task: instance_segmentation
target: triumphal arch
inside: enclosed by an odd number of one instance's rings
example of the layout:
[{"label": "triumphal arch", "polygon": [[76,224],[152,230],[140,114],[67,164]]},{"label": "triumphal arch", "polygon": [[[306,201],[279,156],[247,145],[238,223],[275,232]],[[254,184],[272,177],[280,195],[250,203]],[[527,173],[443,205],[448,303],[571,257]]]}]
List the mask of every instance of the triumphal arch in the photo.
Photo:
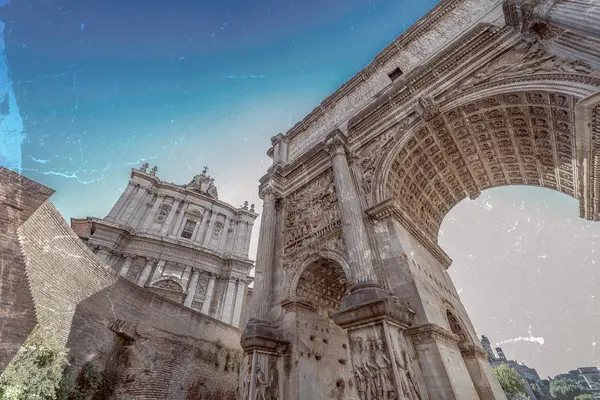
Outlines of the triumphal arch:
[{"label": "triumphal arch", "polygon": [[382,399],[439,400],[506,399],[491,371],[485,353],[447,271],[452,261],[438,244],[438,232],[443,218],[453,206],[466,197],[474,199],[485,189],[505,185],[535,185],[563,192],[579,200],[581,218],[600,220],[600,7],[596,0],[444,0],[382,51],[374,60],[285,134],[275,135],[268,153],[274,162],[260,182],[260,194],[264,202],[256,267],[256,284],[248,322],[242,337],[245,359],[239,385],[241,399]]}]

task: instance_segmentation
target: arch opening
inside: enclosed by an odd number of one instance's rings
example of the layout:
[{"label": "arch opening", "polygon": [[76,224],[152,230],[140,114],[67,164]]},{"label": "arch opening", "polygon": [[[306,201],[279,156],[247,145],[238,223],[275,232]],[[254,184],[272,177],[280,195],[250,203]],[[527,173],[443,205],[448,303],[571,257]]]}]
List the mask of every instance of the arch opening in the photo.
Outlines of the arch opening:
[{"label": "arch opening", "polygon": [[459,202],[465,198],[476,199],[483,190],[495,187],[514,185],[538,186],[555,190],[581,201],[581,192],[575,132],[575,105],[580,98],[567,94],[550,91],[533,90],[506,92],[485,97],[450,107],[419,125],[397,151],[384,179],[384,192],[388,198],[402,199],[399,205],[404,215],[433,243],[437,243],[440,226],[446,214]]},{"label": "arch opening", "polygon": [[346,398],[352,389],[350,370],[351,363],[348,357],[348,348],[346,331],[334,323],[332,314],[339,311],[342,298],[349,292],[350,284],[340,263],[330,259],[320,258],[309,262],[299,272],[291,293],[296,307],[289,308],[286,315],[296,327],[296,338],[292,342],[295,364],[292,374],[297,376],[298,381],[307,382],[303,388],[303,395],[309,398]]}]

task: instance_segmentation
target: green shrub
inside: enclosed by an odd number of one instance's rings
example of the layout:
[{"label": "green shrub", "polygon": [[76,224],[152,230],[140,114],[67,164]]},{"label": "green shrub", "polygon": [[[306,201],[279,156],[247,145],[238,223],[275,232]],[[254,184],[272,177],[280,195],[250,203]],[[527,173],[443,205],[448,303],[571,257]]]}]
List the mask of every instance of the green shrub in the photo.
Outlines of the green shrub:
[{"label": "green shrub", "polygon": [[35,328],[18,352],[14,359],[9,364],[0,377],[0,400],[55,400],[57,396],[57,391],[63,379],[63,372],[68,364],[68,350],[57,342],[51,335],[45,335],[40,329]]}]

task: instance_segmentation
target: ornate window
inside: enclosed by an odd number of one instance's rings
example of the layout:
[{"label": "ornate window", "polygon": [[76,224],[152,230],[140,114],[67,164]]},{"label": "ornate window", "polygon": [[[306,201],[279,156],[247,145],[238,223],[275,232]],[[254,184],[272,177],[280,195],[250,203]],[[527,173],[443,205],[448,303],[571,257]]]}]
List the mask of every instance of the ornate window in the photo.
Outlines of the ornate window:
[{"label": "ornate window", "polygon": [[155,221],[159,223],[163,223],[166,219],[168,215],[171,208],[171,206],[166,204],[164,204],[159,207],[158,213],[155,219]]},{"label": "ornate window", "polygon": [[181,234],[181,237],[188,239],[191,239],[195,228],[196,222],[191,220],[186,220],[186,221]]}]

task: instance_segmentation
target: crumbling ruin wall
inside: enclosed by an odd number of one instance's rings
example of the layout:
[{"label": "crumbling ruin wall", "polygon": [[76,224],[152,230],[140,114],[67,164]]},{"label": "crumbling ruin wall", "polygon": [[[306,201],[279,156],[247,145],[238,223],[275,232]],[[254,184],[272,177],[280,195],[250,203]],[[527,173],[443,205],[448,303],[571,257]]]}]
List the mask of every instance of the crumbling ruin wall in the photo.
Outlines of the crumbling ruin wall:
[{"label": "crumbling ruin wall", "polygon": [[110,268],[101,264],[94,254],[81,241],[50,202],[46,200],[19,229],[19,237],[38,322],[69,348],[74,359],[73,364],[75,370],[90,361],[103,372],[105,381],[111,381],[105,398],[124,399],[220,399],[235,398],[240,355],[239,339],[241,334],[238,329],[161,297],[120,277]]}]

